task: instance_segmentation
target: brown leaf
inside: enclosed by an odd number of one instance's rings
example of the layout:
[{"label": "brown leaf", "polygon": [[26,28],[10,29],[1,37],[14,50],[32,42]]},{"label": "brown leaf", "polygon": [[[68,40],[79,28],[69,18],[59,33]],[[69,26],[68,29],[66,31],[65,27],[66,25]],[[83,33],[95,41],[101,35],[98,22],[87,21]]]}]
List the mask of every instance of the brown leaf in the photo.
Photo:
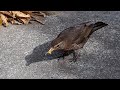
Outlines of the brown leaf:
[{"label": "brown leaf", "polygon": [[0,14],[1,20],[2,18],[2,23],[4,26],[8,26],[8,24],[7,20],[8,20],[6,16],[2,14]]},{"label": "brown leaf", "polygon": [[2,24],[2,20],[0,16],[0,27]]},{"label": "brown leaf", "polygon": [[33,11],[32,13],[32,17],[33,15],[36,16],[34,15],[39,16],[45,17],[48,16],[44,13],[40,11]]},{"label": "brown leaf", "polygon": [[32,11],[20,11],[25,14],[28,14],[32,15]]},{"label": "brown leaf", "polygon": [[6,11],[0,11],[0,14],[3,14],[10,17],[15,18],[11,13],[12,12]]},{"label": "brown leaf", "polygon": [[30,20],[27,18],[19,18],[18,21],[24,24],[28,24]]},{"label": "brown leaf", "polygon": [[30,18],[30,15],[28,14],[23,13],[19,11],[12,11],[13,16],[26,18]]},{"label": "brown leaf", "polygon": [[14,18],[8,18],[8,22],[10,22],[12,24],[16,23],[15,22]]},{"label": "brown leaf", "polygon": [[0,24],[3,24],[4,26],[8,26],[8,22],[10,22],[12,24],[18,24],[16,25],[23,24],[27,24],[31,21],[30,20],[34,19],[33,20],[42,24],[43,24],[42,21],[44,18],[45,17],[47,16],[47,12],[46,14],[44,10],[44,12],[42,11],[0,11]]}]

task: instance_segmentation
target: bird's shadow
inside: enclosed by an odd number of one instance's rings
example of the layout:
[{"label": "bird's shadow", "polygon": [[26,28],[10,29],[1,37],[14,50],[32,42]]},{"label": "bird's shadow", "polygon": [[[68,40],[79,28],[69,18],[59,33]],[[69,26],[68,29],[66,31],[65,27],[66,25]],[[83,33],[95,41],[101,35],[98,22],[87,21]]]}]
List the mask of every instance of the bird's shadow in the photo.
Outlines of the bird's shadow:
[{"label": "bird's shadow", "polygon": [[[46,55],[47,51],[50,49],[50,45],[51,41],[47,41],[49,42],[43,43],[43,44],[36,47],[34,49],[32,53],[32,54],[26,56],[25,58],[26,62],[26,66],[29,66],[30,64],[42,61],[49,60],[57,59],[63,56],[64,51],[62,50],[52,51],[54,52],[50,55]],[[66,56],[67,56],[72,53],[73,53],[72,49],[71,51],[67,51],[65,55]]]}]

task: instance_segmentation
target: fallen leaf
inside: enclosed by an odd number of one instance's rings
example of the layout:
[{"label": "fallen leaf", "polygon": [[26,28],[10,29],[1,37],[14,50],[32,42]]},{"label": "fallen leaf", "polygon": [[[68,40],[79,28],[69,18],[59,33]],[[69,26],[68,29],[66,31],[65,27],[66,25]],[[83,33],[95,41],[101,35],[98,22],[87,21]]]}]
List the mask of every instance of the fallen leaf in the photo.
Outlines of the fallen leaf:
[{"label": "fallen leaf", "polygon": [[24,24],[28,24],[30,20],[31,19],[25,18],[19,18],[18,21]]},{"label": "fallen leaf", "polygon": [[2,24],[2,20],[0,16],[0,27]]},{"label": "fallen leaf", "polygon": [[20,11],[23,13],[32,15],[32,11]]},{"label": "fallen leaf", "polygon": [[1,20],[2,18],[2,23],[4,26],[8,26],[8,24],[7,20],[8,20],[6,16],[2,14],[0,14]]},{"label": "fallen leaf", "polygon": [[11,12],[7,11],[0,11],[0,14],[2,14],[9,17],[14,18],[16,17],[14,16],[13,16]]},{"label": "fallen leaf", "polygon": [[23,13],[19,11],[12,11],[13,15],[17,17],[30,18],[30,15],[28,14]]},{"label": "fallen leaf", "polygon": [[33,21],[32,20],[42,24],[44,24],[42,21],[45,19],[43,18],[47,16],[47,12],[46,14],[47,10],[46,12],[44,11],[0,11],[0,25],[4,24],[2,25],[7,26],[8,26],[9,23],[14,24],[20,25],[21,24],[28,24],[31,22],[29,21]]}]

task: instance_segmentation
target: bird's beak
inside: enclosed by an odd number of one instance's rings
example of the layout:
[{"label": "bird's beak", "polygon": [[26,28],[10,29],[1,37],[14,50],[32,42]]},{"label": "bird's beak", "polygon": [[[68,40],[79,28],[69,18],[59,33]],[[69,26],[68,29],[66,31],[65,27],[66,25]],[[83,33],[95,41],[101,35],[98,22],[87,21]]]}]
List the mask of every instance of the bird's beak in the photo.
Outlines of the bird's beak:
[{"label": "bird's beak", "polygon": [[50,49],[47,53],[47,54],[51,54],[54,50],[54,48],[50,48]]}]

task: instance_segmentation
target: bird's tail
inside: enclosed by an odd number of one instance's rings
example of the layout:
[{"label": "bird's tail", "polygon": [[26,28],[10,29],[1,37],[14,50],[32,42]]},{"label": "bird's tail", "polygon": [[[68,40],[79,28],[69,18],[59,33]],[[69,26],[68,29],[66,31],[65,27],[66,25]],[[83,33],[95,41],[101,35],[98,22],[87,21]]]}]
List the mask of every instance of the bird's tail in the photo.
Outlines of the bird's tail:
[{"label": "bird's tail", "polygon": [[99,29],[108,25],[108,24],[102,22],[98,22],[94,24],[92,24],[93,27],[92,32],[93,32]]}]

